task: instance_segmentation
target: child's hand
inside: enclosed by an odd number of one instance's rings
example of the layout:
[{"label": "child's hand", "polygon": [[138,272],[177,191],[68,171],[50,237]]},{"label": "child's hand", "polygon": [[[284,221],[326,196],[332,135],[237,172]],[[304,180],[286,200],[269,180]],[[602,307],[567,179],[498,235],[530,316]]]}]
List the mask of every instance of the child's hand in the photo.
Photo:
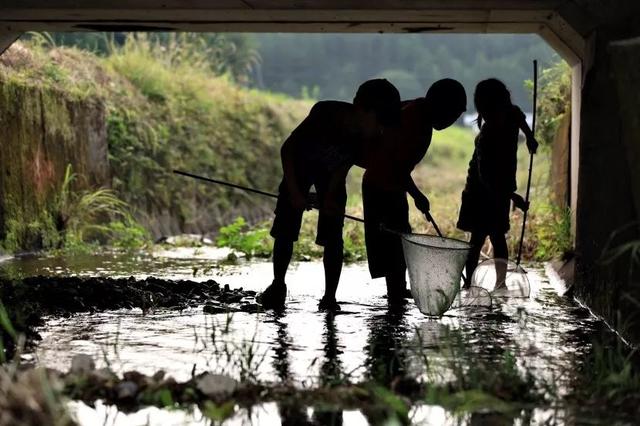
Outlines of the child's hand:
[{"label": "child's hand", "polygon": [[428,214],[430,210],[430,203],[427,197],[422,194],[420,194],[414,198],[414,200],[416,208],[424,214]]},{"label": "child's hand", "polygon": [[511,194],[511,199],[513,202],[515,207],[523,211],[524,212],[526,212],[529,208],[530,203],[526,201],[523,197],[516,193]]},{"label": "child's hand", "polygon": [[530,153],[531,154],[535,154],[537,151],[539,144],[534,137],[528,137],[526,141],[527,147]]}]

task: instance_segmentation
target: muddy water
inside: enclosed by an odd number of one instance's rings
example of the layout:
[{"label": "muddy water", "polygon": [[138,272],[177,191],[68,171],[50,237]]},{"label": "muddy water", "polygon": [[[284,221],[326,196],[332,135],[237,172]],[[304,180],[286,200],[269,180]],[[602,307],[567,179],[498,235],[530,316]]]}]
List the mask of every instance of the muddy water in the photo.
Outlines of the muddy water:
[{"label": "muddy water", "polygon": [[[464,351],[456,354],[467,362],[482,359],[491,360],[501,356],[505,348],[513,353],[519,368],[531,370],[540,382],[551,383],[562,393],[570,392],[579,361],[589,349],[588,336],[601,325],[580,308],[560,297],[562,285],[549,270],[531,269],[528,273],[532,291],[530,299],[510,299],[495,303],[492,309],[471,308],[451,310],[440,320],[427,319],[410,303],[403,312],[389,312],[386,307],[384,282],[370,279],[365,263],[345,266],[337,296],[343,311],[334,316],[317,312],[317,303],[322,294],[323,272],[321,262],[293,264],[288,277],[289,291],[286,311],[282,314],[265,313],[257,314],[241,313],[209,315],[196,308],[183,311],[156,311],[144,315],[138,310],[76,315],[71,318],[50,318],[40,332],[43,338],[33,356],[42,365],[66,370],[74,354],[85,353],[95,355],[99,365],[108,365],[116,371],[136,370],[149,374],[163,369],[178,380],[187,380],[195,373],[209,371],[271,382],[286,382],[305,388],[346,379],[357,381],[372,377],[384,383],[394,372],[388,366],[399,365],[415,377],[427,374],[422,358],[426,355],[433,365],[446,364],[451,353],[443,350],[443,344],[453,333],[464,340]],[[227,252],[211,249],[177,249],[157,252],[153,255],[23,259],[3,264],[4,268],[25,275],[46,274],[123,276],[209,279],[250,290],[261,290],[272,280],[271,265],[265,262],[241,262],[237,265],[210,266],[227,257]],[[154,408],[125,416],[111,407],[99,406],[93,409],[75,402],[73,408],[82,424],[115,424],[166,423],[166,412]],[[463,424],[473,420],[454,416],[441,408],[423,405],[412,408],[412,418],[419,424]],[[281,416],[274,404],[265,404],[247,412],[239,410],[229,424],[277,424]],[[199,424],[205,422],[197,410],[193,412],[172,412],[171,424]],[[345,424],[367,424],[367,419],[359,411],[345,411],[340,413]],[[535,409],[525,416],[542,421],[560,414],[546,409]],[[431,380],[448,380],[444,367],[441,375],[429,372]],[[313,418],[313,409],[309,408],[304,415]]]}]

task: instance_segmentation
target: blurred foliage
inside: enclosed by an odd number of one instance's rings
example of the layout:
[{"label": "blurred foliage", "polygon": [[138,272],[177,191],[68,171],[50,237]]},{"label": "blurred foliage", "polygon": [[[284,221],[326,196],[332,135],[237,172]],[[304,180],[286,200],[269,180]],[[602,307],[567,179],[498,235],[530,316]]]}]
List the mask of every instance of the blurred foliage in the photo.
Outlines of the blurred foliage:
[{"label": "blurred foliage", "polygon": [[[384,77],[396,84],[404,98],[423,96],[428,86],[435,80],[446,77],[456,78],[464,84],[471,98],[475,84],[485,77],[500,77],[513,92],[514,101],[521,105],[528,105],[531,97],[522,86],[522,81],[529,78],[531,60],[537,58],[545,66],[559,59],[541,38],[532,35],[386,34],[312,34],[154,33],[147,37],[167,50],[182,50],[182,43],[195,43],[200,52],[207,52],[207,61],[214,73],[230,75],[235,82],[297,97],[311,94],[314,99],[331,99],[351,100],[358,85],[365,80],[376,77]],[[53,33],[46,42],[53,46],[74,46],[106,56],[112,53],[113,46],[121,47],[127,44],[130,33]]]},{"label": "blurred foliage", "polygon": [[[543,70],[539,79],[539,90],[538,94],[536,135],[539,142],[545,145],[551,145],[554,141],[555,135],[562,120],[566,115],[571,113],[571,68],[564,61],[559,61],[552,66]],[[526,87],[532,91],[533,86],[533,82],[529,79],[526,83]]]},{"label": "blurred foliage", "polygon": [[475,85],[479,80],[490,77],[497,77],[503,80],[512,91],[514,102],[525,107],[529,105],[531,97],[521,83],[531,77],[531,60],[538,59],[544,67],[558,60],[557,56],[541,38],[533,35],[391,34],[256,34],[251,36],[262,60],[255,70],[253,80],[257,87],[299,96],[302,87],[319,87],[318,98],[329,99],[352,100],[358,85],[369,78],[386,77],[399,88],[403,98],[408,99],[424,95],[429,85],[437,79],[448,77],[460,80],[468,91],[468,110],[473,111],[472,96]]},{"label": "blurred foliage", "polygon": [[111,53],[103,62],[118,76],[134,86],[119,83],[115,92],[108,99],[108,133],[110,162],[114,173],[113,187],[131,204],[148,212],[169,212],[184,227],[210,222],[213,214],[213,221],[222,226],[247,209],[262,211],[262,217],[271,207],[259,198],[215,185],[206,185],[171,175],[171,169],[188,170],[244,185],[270,190],[277,187],[280,174],[279,147],[296,123],[302,119],[310,107],[308,102],[291,100],[285,97],[240,88],[225,77],[216,77],[207,61],[207,53],[198,52],[199,40],[191,41],[182,47],[188,52],[179,53],[178,48],[167,50],[165,45],[147,36],[136,34],[128,37],[124,45]]},{"label": "blurred foliage", "polygon": [[[183,32],[173,33],[151,33],[147,34],[125,33],[75,32],[73,33],[29,33],[23,38],[51,48],[63,46],[75,47],[102,56],[110,56],[115,50],[125,47],[130,42],[131,38],[143,38],[149,41],[148,47],[162,50],[162,57],[175,64],[177,62],[195,64],[200,63],[208,68],[216,75],[228,74],[238,83],[247,84],[250,76],[260,62],[260,56],[255,47],[255,42],[250,36],[243,34],[211,33],[187,33]],[[155,51],[154,56],[159,56]]]}]

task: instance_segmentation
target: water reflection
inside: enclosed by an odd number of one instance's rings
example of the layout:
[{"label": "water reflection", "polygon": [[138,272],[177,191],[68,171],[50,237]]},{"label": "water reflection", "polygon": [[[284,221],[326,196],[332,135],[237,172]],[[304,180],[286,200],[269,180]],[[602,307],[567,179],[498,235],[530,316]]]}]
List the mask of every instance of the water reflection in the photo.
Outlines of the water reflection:
[{"label": "water reflection", "polygon": [[272,360],[272,364],[278,378],[283,384],[291,384],[294,380],[291,369],[291,365],[290,352],[292,344],[292,340],[289,334],[287,323],[283,321],[284,314],[280,313],[276,313],[273,318],[273,322],[276,327],[276,333],[273,350]]},{"label": "water reflection", "polygon": [[[323,361],[320,368],[320,382],[322,386],[329,387],[335,386],[343,383],[347,378],[340,357],[342,353],[338,339],[335,323],[335,315],[331,313],[326,313],[324,322],[325,326],[323,334]],[[339,426],[343,424],[343,413],[341,409],[326,406],[324,407],[315,407],[313,414],[313,419],[317,424]]]},{"label": "water reflection", "polygon": [[410,328],[406,314],[407,310],[406,306],[402,306],[387,310],[380,314],[374,314],[368,319],[367,324],[369,335],[365,349],[366,357],[365,364],[367,372],[366,377],[388,386],[398,379],[407,375],[407,355],[405,349],[408,334]]},{"label": "water reflection", "polygon": [[[428,320],[411,304],[400,310],[387,310],[383,287],[369,280],[365,264],[346,265],[338,297],[343,302],[344,312],[333,317],[317,312],[317,300],[322,295],[322,263],[306,262],[297,265],[291,270],[290,303],[284,315],[235,313],[227,334],[218,332],[226,323],[226,316],[205,316],[200,306],[181,311],[155,311],[144,316],[137,310],[79,314],[69,318],[50,318],[40,331],[43,338],[37,353],[41,364],[66,371],[72,356],[78,353],[95,354],[100,366],[104,349],[108,349],[109,360],[117,371],[136,370],[151,375],[161,368],[180,381],[189,380],[194,363],[199,371],[215,371],[221,367],[209,348],[194,347],[194,335],[207,336],[212,332],[202,325],[215,318],[220,342],[235,348],[255,341],[255,353],[266,354],[266,361],[257,368],[261,380],[284,385],[330,387],[348,378],[355,383],[370,379],[396,390],[420,377],[427,363],[416,359],[416,347],[422,348],[429,360],[440,358],[445,365],[453,360],[444,347],[449,333],[456,332],[464,337],[464,351],[457,360],[467,366],[483,360],[489,365],[502,359],[506,349],[513,353],[520,368],[526,361],[538,380],[544,379],[560,387],[563,395],[581,385],[577,378],[591,348],[589,342],[597,322],[569,302],[560,298],[542,271],[528,270],[533,292],[530,300],[508,300],[489,312],[482,310],[457,311],[440,320]],[[201,259],[132,258],[127,260],[106,257],[86,260],[79,257],[68,261],[30,260],[24,266],[18,259],[11,265],[19,275],[32,275],[34,271],[50,274],[129,276],[143,277],[148,274],[176,279],[192,278],[194,268],[205,267]],[[352,424],[353,418],[364,421],[361,413],[304,402],[285,401],[270,405],[270,420],[281,419],[283,424]],[[229,269],[208,271],[206,276],[198,275],[196,280],[213,278],[232,287],[258,290],[264,287],[264,277],[272,273],[269,263],[246,263]],[[430,418],[425,424],[538,424],[549,416],[540,417],[540,411],[519,413],[517,421],[510,417],[481,414],[455,419],[440,409],[430,407],[416,410]],[[384,413],[367,413],[369,423],[379,423]],[[114,341],[118,342],[117,357],[113,355]]]}]

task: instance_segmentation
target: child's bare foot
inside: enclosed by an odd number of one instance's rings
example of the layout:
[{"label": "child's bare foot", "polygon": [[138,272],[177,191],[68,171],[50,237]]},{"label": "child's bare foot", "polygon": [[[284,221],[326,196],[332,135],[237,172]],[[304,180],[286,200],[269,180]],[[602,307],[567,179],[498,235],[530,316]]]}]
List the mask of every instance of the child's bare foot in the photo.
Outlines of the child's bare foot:
[{"label": "child's bare foot", "polygon": [[340,306],[337,302],[335,298],[330,298],[326,296],[324,296],[320,301],[318,307],[318,311],[337,312],[341,310]]},{"label": "child's bare foot", "polygon": [[274,282],[266,288],[264,292],[257,296],[256,301],[261,304],[264,309],[270,309],[279,310],[284,309],[287,290],[286,284]]},{"label": "child's bare foot", "polygon": [[500,282],[502,283],[496,283],[493,290],[492,289],[492,293],[500,293],[508,291],[508,287],[507,287],[505,282]]}]

